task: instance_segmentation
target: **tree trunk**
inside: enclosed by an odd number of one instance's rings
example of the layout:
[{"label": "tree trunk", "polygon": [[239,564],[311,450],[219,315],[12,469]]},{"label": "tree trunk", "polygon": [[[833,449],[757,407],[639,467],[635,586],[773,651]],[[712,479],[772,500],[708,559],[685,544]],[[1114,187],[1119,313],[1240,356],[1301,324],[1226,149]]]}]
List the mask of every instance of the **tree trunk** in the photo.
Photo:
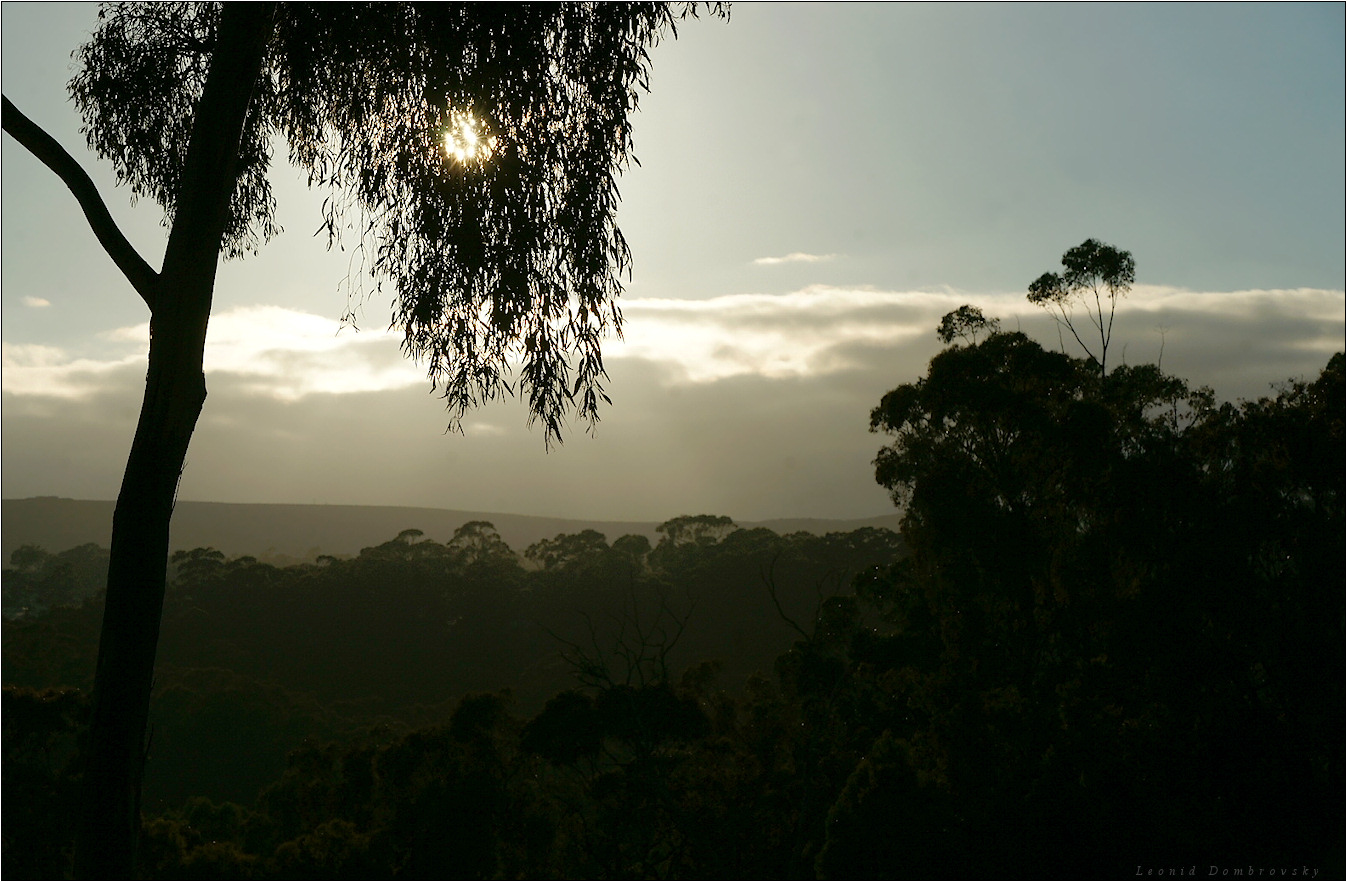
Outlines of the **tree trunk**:
[{"label": "tree trunk", "polygon": [[171,515],[188,446],[206,395],[203,367],[204,346],[218,258],[237,175],[237,154],[249,102],[271,32],[274,4],[225,4],[209,73],[198,106],[150,324],[150,353],[145,395],[114,515],[105,609],[100,640],[74,868],[76,878],[111,879],[135,877],[140,792],[146,749],[145,736],[166,579]]},{"label": "tree trunk", "polygon": [[135,851],[139,828],[139,797],[145,748],[144,738],[162,610],[169,543],[169,524],[177,484],[191,435],[205,397],[201,349],[181,337],[181,328],[156,316],[151,323],[150,365],[145,396],[114,516],[106,599],[95,679],[93,713],[84,779],[83,827],[77,846],[76,878],[132,878],[135,871]]}]

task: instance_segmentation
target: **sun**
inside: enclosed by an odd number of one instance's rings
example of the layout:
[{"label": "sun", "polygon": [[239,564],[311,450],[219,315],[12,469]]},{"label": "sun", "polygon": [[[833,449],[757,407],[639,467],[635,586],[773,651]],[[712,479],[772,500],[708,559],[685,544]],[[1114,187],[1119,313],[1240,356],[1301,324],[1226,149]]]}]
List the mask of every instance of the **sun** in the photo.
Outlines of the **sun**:
[{"label": "sun", "polygon": [[451,112],[450,123],[444,135],[445,150],[448,157],[463,165],[484,163],[494,152],[498,139],[487,130],[486,126],[469,113],[455,110]]}]

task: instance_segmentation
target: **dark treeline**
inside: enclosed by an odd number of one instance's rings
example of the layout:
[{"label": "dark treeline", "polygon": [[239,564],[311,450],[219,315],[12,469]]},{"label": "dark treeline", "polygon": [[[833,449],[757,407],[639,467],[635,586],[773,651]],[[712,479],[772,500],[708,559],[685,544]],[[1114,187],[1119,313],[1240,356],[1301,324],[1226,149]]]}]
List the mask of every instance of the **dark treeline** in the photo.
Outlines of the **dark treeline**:
[{"label": "dark treeline", "polygon": [[[1263,400],[1227,405],[1150,365],[1113,367],[1056,353],[969,313],[955,315],[926,377],[892,390],[872,413],[872,427],[890,439],[875,461],[877,478],[904,508],[903,537],[875,529],[821,537],[738,530],[724,517],[680,518],[661,526],[661,542],[584,532],[541,542],[517,556],[486,523],[468,523],[446,544],[408,531],[353,558],[280,568],[202,548],[174,556],[160,654],[144,811],[143,872],[157,878],[667,878],[1120,877],[1142,867],[1310,867],[1329,877],[1343,874],[1344,377],[1341,353],[1313,380],[1290,382]],[[97,632],[98,603],[44,575],[61,558],[27,548],[8,571],[29,612],[4,624],[4,875],[57,877],[68,870],[72,789]]]},{"label": "dark treeline", "polygon": [[0,591],[3,595],[3,616],[7,619],[44,612],[53,607],[75,605],[95,596],[105,588],[109,550],[89,542],[53,555],[34,545],[23,545],[11,554],[10,566],[4,569]]},{"label": "dark treeline", "polygon": [[[155,689],[144,807],[151,814],[178,807],[191,797],[248,805],[286,770],[286,754],[303,743],[384,741],[447,720],[464,694],[509,692],[502,709],[533,716],[556,694],[581,686],[593,695],[620,690],[642,695],[671,694],[683,671],[711,659],[722,682],[743,683],[804,635],[829,597],[848,591],[856,574],[900,558],[903,543],[895,532],[870,528],[821,536],[738,529],[727,517],[679,517],[662,525],[657,546],[641,535],[608,540],[593,530],[541,541],[517,555],[487,522],[468,522],[446,543],[432,542],[413,529],[349,559],[322,557],[313,563],[279,568],[246,556],[230,559],[210,548],[179,552],[172,557]],[[8,794],[24,783],[16,769],[40,772],[41,787],[55,800],[54,755],[68,759],[84,699],[96,655],[102,598],[85,589],[71,560],[106,563],[106,552],[90,546],[54,556],[32,546],[18,550],[4,575],[11,616],[4,624],[5,720]],[[65,816],[55,801],[45,816],[27,798],[6,800],[5,843],[33,843]],[[27,845],[4,849],[6,864],[33,856]],[[18,875],[37,873],[42,864],[15,863]]]}]

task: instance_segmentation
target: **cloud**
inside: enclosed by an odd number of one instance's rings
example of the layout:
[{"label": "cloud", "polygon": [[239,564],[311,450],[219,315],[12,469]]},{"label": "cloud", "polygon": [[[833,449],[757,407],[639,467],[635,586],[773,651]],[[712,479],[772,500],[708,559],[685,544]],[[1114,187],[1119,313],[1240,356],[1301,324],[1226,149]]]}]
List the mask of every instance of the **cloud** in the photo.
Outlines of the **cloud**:
[{"label": "cloud", "polygon": [[[640,359],[663,366],[667,384],[701,384],[747,375],[776,379],[825,376],[870,368],[875,359],[892,362],[884,353],[902,350],[905,362],[914,357],[919,366],[940,348],[934,332],[942,315],[966,303],[978,306],[990,317],[999,317],[1005,330],[1022,330],[1048,347],[1060,344],[1057,328],[1048,312],[1028,304],[1023,292],[985,294],[952,290],[901,292],[819,285],[782,295],[742,294],[699,300],[652,299],[624,301],[625,339],[605,344],[605,354],[611,360]],[[1239,368],[1230,396],[1250,394],[1251,382],[1264,371],[1267,380],[1282,379],[1292,351],[1315,370],[1343,343],[1344,292],[1313,289],[1195,292],[1171,287],[1139,286],[1119,304],[1111,352],[1134,362],[1155,360],[1165,342],[1165,367],[1226,391],[1220,372],[1234,367],[1220,352],[1239,352]],[[1078,356],[1068,335],[1060,345]]]},{"label": "cloud", "polygon": [[400,335],[389,331],[360,331],[344,326],[337,320],[273,306],[254,306],[233,309],[212,320],[204,362],[208,375],[231,374],[243,379],[254,392],[292,401],[311,394],[339,394],[357,392],[374,392],[425,384],[425,372],[400,353]]},{"label": "cloud", "polygon": [[21,299],[24,305],[31,308],[46,308],[51,306],[51,302],[46,299],[32,296],[25,296]]},{"label": "cloud", "polygon": [[466,421],[463,426],[465,435],[476,436],[498,437],[508,435],[510,430],[507,427],[491,423],[480,421]]},{"label": "cloud", "polygon": [[1228,292],[1198,292],[1166,286],[1137,286],[1127,298],[1120,302],[1120,310],[1132,312],[1156,312],[1175,310],[1234,318],[1255,320],[1292,315],[1316,321],[1343,321],[1345,302],[1344,292],[1310,288],[1247,290]]},{"label": "cloud", "polygon": [[637,358],[660,363],[671,369],[677,381],[696,383],[712,382],[746,374],[775,379],[828,374],[857,366],[841,352],[855,343],[898,345],[923,332],[928,316],[917,295],[813,286],[787,295],[733,295],[703,300],[636,300],[624,302],[625,340],[608,344],[605,351],[611,359]]},{"label": "cloud", "polygon": [[832,254],[818,255],[800,252],[793,252],[784,256],[778,257],[763,257],[753,260],[754,265],[775,265],[789,263],[808,263],[825,262],[833,260],[838,255]]},{"label": "cloud", "polygon": [[[592,436],[573,423],[564,446],[545,452],[540,428],[527,429],[527,406],[515,399],[478,408],[465,422],[464,434],[444,433],[448,417],[417,366],[400,355],[396,333],[352,332],[333,320],[299,312],[259,307],[223,311],[211,322],[210,397],[193,441],[181,498],[227,501],[356,502],[649,520],[705,511],[746,519],[793,516],[860,517],[892,510],[869,465],[884,439],[868,432],[868,413],[886,391],[920,377],[940,345],[934,330],[943,314],[968,302],[1054,349],[1059,339],[1050,315],[1026,302],[1023,292],[902,291],[816,286],[781,295],[748,294],[699,300],[625,299],[626,340],[605,342],[612,398]],[[5,487],[7,495],[115,496],[143,389],[146,328],[140,325],[102,335],[112,354],[104,360],[76,357],[68,348],[4,344]],[[1211,384],[1222,398],[1263,396],[1271,382],[1315,374],[1342,344],[1344,296],[1340,290],[1204,292],[1138,287],[1121,305],[1114,340],[1119,363],[1156,360],[1165,326],[1163,368],[1195,383]]]},{"label": "cloud", "polygon": [[[373,392],[426,384],[425,372],[401,354],[397,333],[357,331],[333,319],[273,306],[248,306],[226,310],[211,319],[205,355],[205,370],[210,381],[226,379],[251,393],[290,402],[309,395]],[[111,373],[134,364],[143,371],[148,345],[148,323],[105,331],[98,337],[125,351],[100,360],[76,357],[59,347],[4,343],[5,393],[21,396],[44,396],[71,399],[87,398],[107,387]]]},{"label": "cloud", "polygon": [[101,360],[74,357],[59,347],[36,344],[13,344],[5,341],[2,348],[3,383],[5,394],[76,400],[89,398],[108,386],[114,375],[137,363],[143,364],[143,355],[131,355],[121,358]]},{"label": "cloud", "polygon": [[[786,294],[738,294],[698,300],[624,299],[625,337],[603,343],[610,371],[632,362],[649,363],[664,388],[714,383],[749,376],[770,380],[834,377],[844,373],[901,368],[914,376],[891,376],[894,383],[914,379],[939,347],[934,330],[943,314],[967,302],[1000,319],[1005,330],[1021,329],[1047,346],[1059,345],[1074,353],[1070,335],[1060,335],[1049,314],[1028,304],[1022,292],[983,294],[955,291],[886,291],[873,288],[814,285]],[[1139,286],[1120,304],[1110,360],[1155,361],[1163,351],[1165,368],[1232,397],[1260,393],[1268,382],[1321,367],[1328,354],[1343,346],[1344,292],[1313,289],[1213,292]],[[393,331],[355,331],[336,320],[271,305],[229,308],[212,319],[205,365],[212,391],[228,385],[233,393],[293,402],[307,397],[428,388],[424,370],[400,352],[400,335]],[[84,400],[143,370],[149,327],[143,323],[100,335],[114,350],[102,359],[78,356],[61,347],[4,343],[4,388],[7,395]]]}]

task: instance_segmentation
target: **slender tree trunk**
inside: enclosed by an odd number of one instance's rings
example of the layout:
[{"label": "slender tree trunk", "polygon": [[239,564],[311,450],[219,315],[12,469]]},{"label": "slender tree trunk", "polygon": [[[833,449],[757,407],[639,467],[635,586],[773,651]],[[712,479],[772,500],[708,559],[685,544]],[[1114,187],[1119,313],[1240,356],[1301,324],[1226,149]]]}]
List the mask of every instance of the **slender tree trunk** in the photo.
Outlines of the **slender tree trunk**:
[{"label": "slender tree trunk", "polygon": [[106,600],[94,689],[94,706],[84,778],[83,823],[77,847],[76,878],[132,878],[135,873],[135,854],[140,822],[139,805],[149,701],[162,611],[169,542],[169,525],[177,483],[190,438],[206,395],[200,347],[180,336],[184,322],[165,321],[156,315],[151,324],[150,366],[144,402],[115,511]]},{"label": "slender tree trunk", "polygon": [[206,396],[203,355],[218,258],[237,175],[238,148],[250,99],[271,31],[275,4],[225,4],[210,70],[198,105],[173,223],[153,303],[149,360],[145,395],[114,516],[105,610],[100,640],[74,870],[77,878],[110,879],[132,878],[136,872],[140,792],[146,749],[145,737],[166,580],[170,518],[189,443]]}]

